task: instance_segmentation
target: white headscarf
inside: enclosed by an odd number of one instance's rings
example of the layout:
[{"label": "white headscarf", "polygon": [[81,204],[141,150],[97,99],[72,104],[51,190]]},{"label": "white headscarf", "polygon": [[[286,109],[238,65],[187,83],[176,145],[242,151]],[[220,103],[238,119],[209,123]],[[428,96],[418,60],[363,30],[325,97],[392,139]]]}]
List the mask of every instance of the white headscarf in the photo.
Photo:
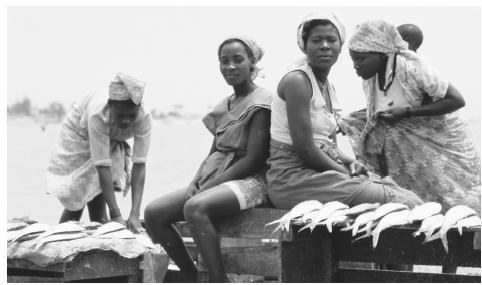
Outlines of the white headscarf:
[{"label": "white headscarf", "polygon": [[109,89],[109,99],[117,101],[132,100],[137,106],[141,103],[146,83],[130,76],[122,73],[118,73],[114,79],[110,84]]},{"label": "white headscarf", "polygon": [[[264,51],[254,40],[244,36],[234,36],[228,38],[221,43],[218,48],[218,55],[220,52],[221,48],[227,40],[236,40],[240,41],[246,45],[250,50],[253,56],[254,57],[250,59],[253,61],[253,69],[251,72],[250,76],[252,80],[255,80],[262,68],[261,68],[255,65],[260,61],[264,54]],[[260,75],[260,77],[264,78],[264,75]]]},{"label": "white headscarf", "polygon": [[303,40],[302,33],[305,25],[310,22],[314,20],[324,20],[328,21],[333,24],[338,31],[340,37],[340,41],[343,46],[346,36],[346,31],[344,26],[335,14],[331,13],[314,12],[305,16],[300,24],[297,29],[297,42],[300,49],[304,52],[304,46],[305,44]]}]

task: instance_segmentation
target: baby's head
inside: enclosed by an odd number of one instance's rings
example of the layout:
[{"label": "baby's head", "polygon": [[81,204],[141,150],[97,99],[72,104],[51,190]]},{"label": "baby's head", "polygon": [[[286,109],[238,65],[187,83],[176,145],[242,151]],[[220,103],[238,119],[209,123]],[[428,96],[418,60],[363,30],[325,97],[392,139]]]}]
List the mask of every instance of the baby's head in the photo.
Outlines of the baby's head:
[{"label": "baby's head", "polygon": [[405,40],[409,45],[409,49],[415,52],[417,51],[417,50],[421,45],[423,41],[423,34],[420,28],[417,26],[413,24],[405,24],[398,26],[397,29],[404,41]]}]

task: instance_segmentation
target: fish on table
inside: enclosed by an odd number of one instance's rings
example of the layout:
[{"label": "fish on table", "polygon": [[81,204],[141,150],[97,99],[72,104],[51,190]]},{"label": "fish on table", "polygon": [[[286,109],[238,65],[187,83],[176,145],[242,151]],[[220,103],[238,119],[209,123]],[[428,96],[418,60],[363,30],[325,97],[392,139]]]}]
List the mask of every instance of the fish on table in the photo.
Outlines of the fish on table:
[{"label": "fish on table", "polygon": [[8,244],[10,244],[23,238],[29,236],[36,234],[39,234],[49,230],[53,227],[52,226],[44,223],[34,223],[18,231],[12,232],[10,233],[13,233],[10,240],[7,240]]},{"label": "fish on table", "polygon": [[448,246],[447,233],[449,229],[456,225],[456,223],[460,220],[470,216],[476,215],[477,213],[476,211],[464,205],[458,205],[449,209],[445,214],[443,223],[438,233],[435,234],[426,240],[429,242],[440,238],[445,250],[448,254]]},{"label": "fish on table", "polygon": [[52,235],[68,233],[77,233],[82,232],[85,230],[81,225],[80,227],[79,223],[69,221],[67,222],[61,223],[57,225],[56,225],[50,230],[44,232],[37,237],[37,238],[40,243],[40,240],[48,236]]},{"label": "fish on table", "polygon": [[367,224],[371,221],[372,221],[375,214],[375,211],[370,211],[359,215],[355,220],[353,224],[349,227],[352,229],[352,236],[355,236],[357,233],[360,227]]},{"label": "fish on table", "polygon": [[408,222],[411,223],[415,221],[420,221],[432,216],[439,214],[442,208],[441,204],[436,202],[428,202],[423,204],[415,206],[410,212],[408,219]]},{"label": "fish on table", "polygon": [[380,207],[380,203],[376,202],[378,203],[363,203],[355,206],[348,209],[347,210],[345,214],[349,216],[357,216],[366,212],[372,211]]},{"label": "fish on table", "polygon": [[289,226],[292,219],[300,217],[309,212],[321,209],[324,204],[316,200],[309,200],[298,203],[287,213],[280,218],[265,225],[265,227],[276,224],[279,225],[273,230],[272,234],[281,229],[281,230],[289,231]]},{"label": "fish on table", "polygon": [[123,225],[117,222],[113,221],[111,221],[99,227],[92,235],[94,237],[121,230],[125,229],[127,228]]},{"label": "fish on table", "polygon": [[378,220],[380,219],[389,213],[401,210],[408,209],[408,206],[404,204],[400,203],[388,203],[381,205],[381,206],[374,210],[374,213],[373,220]]},{"label": "fish on table", "polygon": [[412,236],[415,237],[419,236],[422,233],[424,233],[426,237],[431,235],[432,234],[428,235],[429,232],[433,232],[436,228],[437,225],[439,225],[438,228],[441,227],[442,223],[443,223],[444,215],[440,214],[436,214],[438,215],[431,216],[424,219],[421,224],[418,230],[413,233]]},{"label": "fish on table", "polygon": [[376,247],[378,243],[379,237],[382,231],[390,227],[394,226],[407,224],[408,222],[407,218],[408,218],[410,211],[411,210],[406,209],[402,209],[402,210],[390,212],[381,218],[378,224],[374,230],[372,232],[373,239],[372,244],[373,248],[377,248]]},{"label": "fish on table", "polygon": [[347,205],[337,201],[330,201],[332,202],[327,202],[322,208],[314,212],[313,217],[311,217],[311,222],[299,230],[299,232],[309,227],[312,232],[318,223],[328,218],[329,216],[338,211],[347,209],[349,208]]},{"label": "fish on table", "polygon": [[469,216],[471,217],[464,218],[458,221],[456,225],[456,226],[458,229],[459,234],[462,235],[462,230],[464,227],[468,228],[472,227],[481,226],[481,218],[477,216]]},{"label": "fish on table", "polygon": [[89,236],[85,233],[81,232],[61,232],[63,233],[59,233],[47,236],[43,238],[38,242],[36,244],[34,250],[36,250],[40,249],[43,245],[48,243],[61,241],[65,241],[83,238]]}]

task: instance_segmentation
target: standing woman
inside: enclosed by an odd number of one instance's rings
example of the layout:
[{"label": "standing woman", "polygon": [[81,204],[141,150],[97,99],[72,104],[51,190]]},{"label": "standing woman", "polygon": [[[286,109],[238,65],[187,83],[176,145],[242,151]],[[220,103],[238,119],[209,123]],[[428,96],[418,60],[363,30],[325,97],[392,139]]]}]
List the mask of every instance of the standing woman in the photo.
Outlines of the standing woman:
[{"label": "standing woman", "polygon": [[265,174],[269,143],[270,105],[273,96],[266,89],[259,87],[253,82],[258,72],[256,65],[263,55],[261,48],[252,40],[240,36],[223,41],[217,50],[221,73],[228,85],[233,87],[234,93],[223,100],[203,120],[206,127],[214,136],[213,142],[208,157],[203,161],[191,183],[187,188],[169,193],[153,201],[146,207],[144,216],[148,230],[154,242],[161,244],[190,282],[197,281],[197,269],[183,242],[181,237],[173,225],[177,221],[185,220],[191,229],[193,238],[208,269],[210,282],[229,282],[221,257],[219,241],[213,221],[230,216],[263,203],[267,201]]},{"label": "standing woman", "polygon": [[388,178],[383,180],[368,172],[363,164],[341,153],[336,144],[335,136],[337,127],[336,117],[337,105],[333,87],[328,80],[328,75],[332,67],[336,62],[345,38],[345,29],[337,17],[331,14],[314,13],[306,16],[298,28],[298,45],[306,56],[290,68],[288,73],[282,78],[278,86],[278,95],[274,97],[272,105],[270,156],[268,160],[269,168],[267,174],[269,198],[277,208],[288,209],[305,200],[317,200],[321,202],[339,201],[351,206],[367,202],[400,202],[412,207],[422,202],[413,192],[401,188]]},{"label": "standing woman", "polygon": [[[80,220],[84,206],[88,204],[90,220],[104,223],[108,221],[105,205],[108,205],[110,219],[125,225],[135,233],[141,228],[139,217],[145,177],[145,164],[150,141],[151,123],[151,115],[145,112],[142,102],[145,83],[124,74],[119,73],[109,85],[108,100],[104,94],[90,94],[86,97],[68,113],[63,123],[59,138],[51,159],[47,172],[47,193],[54,193],[65,208],[61,217],[60,223],[71,220]],[[130,214],[127,222],[123,220],[115,198],[114,191],[121,191],[125,195],[132,186],[132,205]],[[130,138],[134,138],[132,165],[130,147],[125,141]]]},{"label": "standing woman", "polygon": [[[370,21],[360,24],[348,44],[356,73],[363,79],[363,87],[367,100],[367,109],[353,113],[348,117],[340,121],[340,126],[354,141],[356,155],[367,164],[369,169],[383,175],[390,175],[400,186],[412,189],[425,201],[440,202],[445,210],[458,204],[466,204],[480,212],[480,155],[467,131],[468,127],[454,112],[465,105],[463,97],[455,87],[439,75],[436,70],[410,50],[394,26],[384,21]],[[428,96],[432,99],[427,103],[423,98]]]}]

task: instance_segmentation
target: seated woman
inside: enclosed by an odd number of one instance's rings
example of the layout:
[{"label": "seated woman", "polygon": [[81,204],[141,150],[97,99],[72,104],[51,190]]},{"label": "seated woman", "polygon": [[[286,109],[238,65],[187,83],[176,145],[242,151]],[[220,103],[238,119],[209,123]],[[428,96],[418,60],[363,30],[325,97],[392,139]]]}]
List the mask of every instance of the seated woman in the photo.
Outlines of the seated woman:
[{"label": "seated woman", "polygon": [[[47,193],[54,193],[65,208],[60,220],[61,223],[70,220],[80,220],[84,206],[88,204],[90,220],[104,223],[108,220],[106,212],[106,201],[109,208],[110,219],[126,225],[122,217],[115,198],[114,191],[121,191],[126,195],[132,185],[132,207],[127,223],[128,228],[135,232],[141,229],[139,217],[145,177],[145,164],[150,141],[151,117],[149,113],[145,112],[142,102],[145,83],[139,81],[120,72],[110,84],[107,99],[105,94],[95,93],[90,94],[86,97],[68,113],[63,123],[58,142],[54,150],[47,172]],[[132,158],[133,166],[131,164],[131,152],[126,140],[133,137],[134,141]]]},{"label": "seated woman", "polygon": [[[339,122],[341,127],[353,140],[357,156],[365,163],[369,169],[382,175],[390,175],[399,185],[413,190],[425,201],[432,201],[441,203],[445,211],[458,204],[465,204],[480,212],[480,155],[467,132],[468,126],[453,112],[464,106],[465,102],[462,96],[453,85],[443,78],[425,61],[411,51],[394,26],[384,21],[371,21],[360,24],[348,44],[356,73],[363,79],[363,87],[367,100],[367,109],[353,113]],[[424,103],[426,95],[430,97],[428,104]]]},{"label": "seated woman", "polygon": [[184,245],[181,237],[172,224],[185,219],[191,229],[193,238],[209,272],[210,282],[229,282],[221,258],[219,239],[212,221],[230,216],[263,203],[267,200],[265,176],[266,167],[265,161],[268,156],[271,94],[266,89],[259,87],[253,82],[258,72],[256,65],[263,55],[262,49],[252,40],[241,37],[233,37],[222,42],[218,50],[220,70],[227,84],[233,87],[234,93],[220,102],[202,121],[214,137],[209,155],[203,162],[193,180],[187,188],[169,193],[153,201],[146,207],[144,215],[148,231],[154,242],[160,243],[189,280],[193,282],[197,280],[197,269]]},{"label": "seated woman", "polygon": [[335,137],[337,126],[336,118],[337,105],[333,87],[328,80],[330,70],[337,60],[345,37],[345,29],[336,16],[315,13],[307,16],[298,27],[298,45],[306,56],[290,68],[288,73],[282,78],[278,86],[278,96],[274,97],[272,105],[270,156],[268,160],[269,169],[267,175],[269,199],[277,208],[288,209],[305,200],[317,200],[324,202],[337,200],[350,206],[362,203],[385,202],[400,202],[412,207],[422,202],[420,198],[412,192],[401,188],[388,178],[383,180],[371,173],[367,172],[363,164],[344,155],[337,147]]}]

